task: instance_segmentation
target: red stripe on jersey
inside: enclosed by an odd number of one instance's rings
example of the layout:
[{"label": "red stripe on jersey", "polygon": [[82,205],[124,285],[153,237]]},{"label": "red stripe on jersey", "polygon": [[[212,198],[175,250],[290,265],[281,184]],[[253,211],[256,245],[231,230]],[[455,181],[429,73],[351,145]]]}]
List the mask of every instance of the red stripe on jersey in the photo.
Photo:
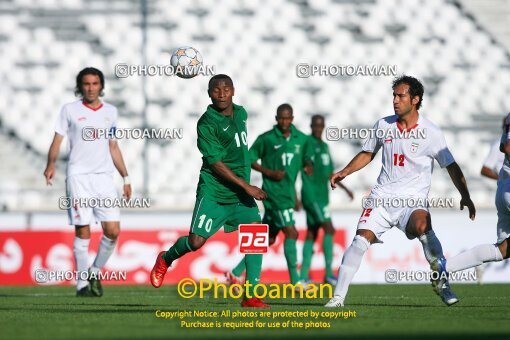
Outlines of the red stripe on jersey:
[{"label": "red stripe on jersey", "polygon": [[401,132],[405,130],[405,132],[408,132],[413,129],[417,127],[418,125],[418,123],[417,123],[413,126],[407,129],[408,130],[403,129],[399,121],[397,119],[396,124],[398,128],[400,132],[401,130]]},{"label": "red stripe on jersey", "polygon": [[103,107],[103,103],[102,103],[96,108],[94,108],[89,105],[83,101],[82,100],[82,104],[88,108],[94,111],[96,111]]}]

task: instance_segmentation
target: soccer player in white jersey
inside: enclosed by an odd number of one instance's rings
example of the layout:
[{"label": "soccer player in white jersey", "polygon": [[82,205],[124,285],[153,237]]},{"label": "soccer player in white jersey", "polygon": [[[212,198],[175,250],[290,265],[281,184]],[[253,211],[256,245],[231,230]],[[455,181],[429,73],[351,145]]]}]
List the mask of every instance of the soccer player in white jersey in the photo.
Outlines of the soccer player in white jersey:
[{"label": "soccer player in white jersey", "polygon": [[[66,178],[66,196],[71,199],[99,199],[103,201],[107,199],[117,199],[118,195],[113,183],[113,175],[114,165],[124,180],[123,194],[126,199],[131,199],[131,188],[128,175],[119,146],[116,140],[112,138],[99,137],[92,140],[83,137],[83,129],[106,129],[113,135],[115,131],[118,113],[114,106],[100,100],[104,89],[104,76],[100,70],[90,67],[84,69],[77,74],[75,94],[81,96],[80,100],[64,105],[56,122],[54,138],[49,150],[47,166],[44,172],[47,184],[51,186],[55,171],[55,164],[62,140],[67,136],[69,143],[69,153]],[[86,274],[88,269],[88,275],[79,274],[77,284],[77,296],[102,296],[103,290],[98,277],[99,270],[104,267],[115,247],[120,230],[120,215],[119,208],[93,203],[87,206],[74,205],[68,209],[69,224],[75,225],[75,236],[73,248],[77,272]],[[90,223],[95,220],[101,222],[103,233],[97,254],[92,266],[88,268],[88,250],[90,239]]]},{"label": "soccer player in white jersey", "polygon": [[495,202],[497,210],[498,219],[497,226],[497,240],[495,244],[483,244],[461,253],[449,259],[445,269],[449,272],[454,272],[464,270],[488,262],[492,262],[501,261],[510,257],[510,249],[509,245],[510,231],[510,112],[505,121],[503,132],[500,141],[500,150],[505,156],[504,162],[499,174],[499,178],[497,184],[497,189]]},{"label": "soccer player in white jersey", "polygon": [[[481,171],[481,175],[492,179],[499,180],[499,173],[503,164],[505,158],[505,154],[500,151],[500,137],[491,146],[489,153],[486,159],[483,164]],[[504,129],[506,118],[506,116],[503,120],[503,124],[502,128]]]},{"label": "soccer player in white jersey", "polygon": [[[332,176],[330,182],[333,189],[339,181],[370,163],[378,151],[382,149],[382,167],[376,185],[372,190],[359,220],[356,234],[351,245],[346,249],[339,269],[338,280],[333,297],[325,307],[342,307],[350,284],[361,263],[363,255],[372,243],[382,243],[381,236],[394,226],[401,230],[410,239],[418,238],[422,245],[425,256],[432,269],[440,272],[442,277],[445,270],[445,261],[441,245],[433,231],[427,204],[419,204],[415,206],[406,203],[426,201],[430,187],[434,161],[436,159],[442,168],[446,167],[453,182],[461,195],[460,207],[468,206],[470,219],[475,218],[475,208],[469,194],[464,176],[447,147],[444,137],[440,129],[419,113],[424,91],[423,86],[418,79],[408,76],[402,76],[393,80],[393,105],[395,114],[381,119],[374,125],[374,129],[385,130],[384,134],[379,133],[375,136],[366,140],[361,152],[357,154],[345,168]],[[450,288],[448,282],[436,280],[433,284],[434,290],[448,306],[459,301]],[[369,202],[376,203],[383,199],[392,199],[403,203],[393,207],[386,204],[367,207]],[[407,138],[375,138],[382,135],[390,137],[389,130],[407,132]],[[424,133],[412,133],[412,129],[423,129]]]},{"label": "soccer player in white jersey", "polygon": [[[493,179],[497,181],[499,178],[499,173],[502,167],[505,158],[505,154],[500,151],[500,138],[499,138],[491,145],[489,153],[486,158],[481,169],[481,175],[488,178]],[[484,272],[487,265],[482,264],[482,265],[475,267],[476,275],[478,283],[482,284]],[[504,129],[506,118],[506,116],[503,120],[502,128]]]}]

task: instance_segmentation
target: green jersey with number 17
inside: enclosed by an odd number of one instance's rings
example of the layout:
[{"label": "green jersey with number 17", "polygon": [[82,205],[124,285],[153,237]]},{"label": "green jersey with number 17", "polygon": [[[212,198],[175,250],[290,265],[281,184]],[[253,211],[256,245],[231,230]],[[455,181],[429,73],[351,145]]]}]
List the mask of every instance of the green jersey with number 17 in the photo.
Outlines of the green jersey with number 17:
[{"label": "green jersey with number 17", "polygon": [[307,136],[292,125],[290,130],[291,132],[289,137],[286,139],[276,125],[270,130],[257,137],[250,150],[252,163],[260,160],[263,167],[273,170],[285,170],[285,176],[282,180],[278,181],[263,176],[263,184],[262,188],[267,194],[267,199],[263,201],[265,209],[281,210],[295,207],[295,182],[299,171],[303,168],[305,161],[311,161],[312,156],[307,145]]},{"label": "green jersey with number 17", "polygon": [[247,144],[247,131],[246,127],[247,113],[243,107],[238,105],[233,104],[233,116],[225,116],[209,105],[205,113],[202,115],[197,124],[197,133],[198,137],[197,142],[198,148],[202,154],[203,163],[200,172],[200,176],[197,189],[197,198],[206,195],[218,203],[237,203],[245,201],[251,198],[240,187],[223,179],[213,171],[211,165],[219,161],[221,161],[237,175],[249,183],[250,179],[251,168],[250,155]]}]

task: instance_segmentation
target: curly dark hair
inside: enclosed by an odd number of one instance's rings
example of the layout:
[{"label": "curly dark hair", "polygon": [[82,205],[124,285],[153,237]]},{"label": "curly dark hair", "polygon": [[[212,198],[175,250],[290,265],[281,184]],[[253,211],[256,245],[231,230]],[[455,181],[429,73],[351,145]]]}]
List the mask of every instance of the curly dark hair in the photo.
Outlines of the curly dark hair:
[{"label": "curly dark hair", "polygon": [[86,75],[95,75],[99,77],[101,84],[102,88],[101,90],[100,97],[104,95],[105,82],[103,73],[100,70],[93,67],[89,67],[82,69],[78,74],[76,78],[76,82],[75,91],[74,89],[75,96],[83,96],[82,88],[83,82],[83,77]]},{"label": "curly dark hair", "polygon": [[415,96],[419,96],[419,101],[416,105],[417,110],[421,108],[424,91],[424,87],[422,83],[418,79],[411,76],[403,75],[394,79],[392,85],[392,89],[395,89],[398,85],[405,84],[409,85],[409,93],[412,100]]}]

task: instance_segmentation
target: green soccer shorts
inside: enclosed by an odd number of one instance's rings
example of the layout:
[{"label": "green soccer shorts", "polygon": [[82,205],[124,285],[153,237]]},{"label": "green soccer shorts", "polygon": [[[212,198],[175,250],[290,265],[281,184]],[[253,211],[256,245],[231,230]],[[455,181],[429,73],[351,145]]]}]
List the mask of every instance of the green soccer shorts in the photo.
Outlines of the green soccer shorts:
[{"label": "green soccer shorts", "polygon": [[326,222],[331,222],[331,216],[330,211],[327,204],[317,203],[319,202],[315,202],[309,205],[303,205],[306,212],[307,225],[310,229],[310,227],[315,227],[322,224]]},{"label": "green soccer shorts", "polygon": [[190,230],[190,233],[198,235],[207,239],[213,235],[224,225],[224,232],[232,232],[237,230],[239,224],[248,224],[253,222],[260,223],[261,217],[257,206],[253,198],[245,202],[228,204],[215,202],[204,195],[197,198],[194,208]]},{"label": "green soccer shorts", "polygon": [[294,215],[294,211],[293,207],[288,209],[276,210],[266,209],[264,213],[264,217],[262,223],[269,225],[269,229],[270,235],[277,235],[279,231],[283,228],[295,225]]}]

